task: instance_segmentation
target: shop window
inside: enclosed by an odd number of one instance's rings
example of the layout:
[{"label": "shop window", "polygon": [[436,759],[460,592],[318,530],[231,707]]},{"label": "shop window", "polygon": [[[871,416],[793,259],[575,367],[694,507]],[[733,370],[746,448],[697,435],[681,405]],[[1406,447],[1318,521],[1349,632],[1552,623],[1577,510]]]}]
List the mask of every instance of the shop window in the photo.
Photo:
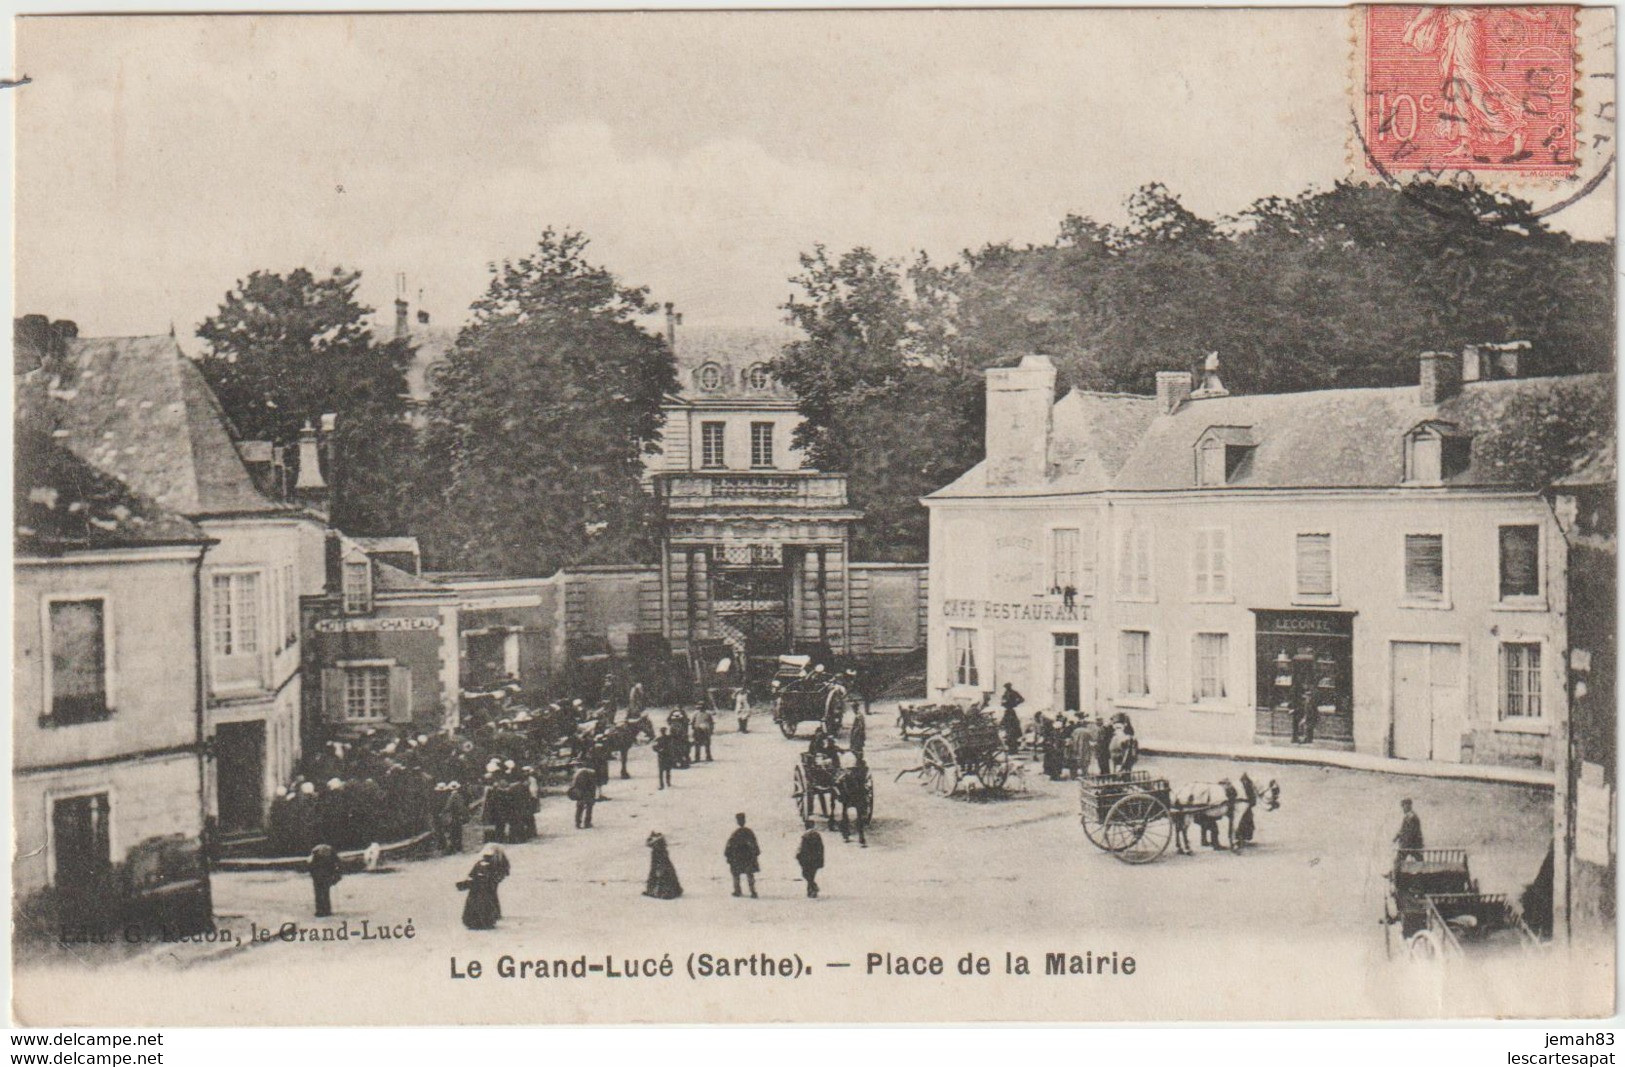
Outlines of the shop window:
[{"label": "shop window", "polygon": [[1296,592],[1299,597],[1332,597],[1335,592],[1332,535],[1328,533],[1301,533],[1296,536]]},{"label": "shop window", "polygon": [[343,609],[346,614],[369,614],[372,610],[371,563],[367,560],[345,562],[342,569],[342,581]]},{"label": "shop window", "polygon": [[108,694],[108,655],[105,601],[99,598],[50,601],[48,607],[48,635],[50,665],[48,701],[50,723],[54,725],[72,725],[106,719],[110,713]]},{"label": "shop window", "polygon": [[1229,634],[1225,633],[1198,633],[1193,636],[1192,660],[1193,668],[1193,697],[1196,702],[1220,702],[1228,697]]},{"label": "shop window", "polygon": [[725,462],[724,443],[724,422],[702,422],[701,427],[701,465],[706,468],[722,468]]},{"label": "shop window", "polygon": [[1128,697],[1145,697],[1150,695],[1149,664],[1149,632],[1128,630],[1120,632],[1120,695]]},{"label": "shop window", "polygon": [[770,468],[774,466],[774,424],[770,422],[752,422],[751,427],[751,463],[752,467]]},{"label": "shop window", "polygon": [[1407,600],[1423,602],[1443,602],[1445,596],[1444,537],[1440,534],[1407,534],[1404,538],[1404,589]]},{"label": "shop window", "polygon": [[1148,528],[1130,528],[1122,531],[1119,546],[1118,597],[1125,600],[1150,600],[1152,596],[1152,531]]},{"label": "shop window", "polygon": [[1198,598],[1214,599],[1228,597],[1230,593],[1230,586],[1228,570],[1228,528],[1199,528],[1194,532],[1193,595]]},{"label": "shop window", "polygon": [[980,678],[976,654],[976,642],[977,630],[965,628],[949,628],[950,684],[963,687],[980,688]]},{"label": "shop window", "polygon": [[1543,718],[1541,676],[1541,646],[1537,643],[1508,643],[1501,644],[1501,715],[1503,719],[1536,720]]},{"label": "shop window", "polygon": [[1540,535],[1538,525],[1509,525],[1499,527],[1499,595],[1502,600],[1523,597],[1538,597],[1541,593],[1540,570]]}]

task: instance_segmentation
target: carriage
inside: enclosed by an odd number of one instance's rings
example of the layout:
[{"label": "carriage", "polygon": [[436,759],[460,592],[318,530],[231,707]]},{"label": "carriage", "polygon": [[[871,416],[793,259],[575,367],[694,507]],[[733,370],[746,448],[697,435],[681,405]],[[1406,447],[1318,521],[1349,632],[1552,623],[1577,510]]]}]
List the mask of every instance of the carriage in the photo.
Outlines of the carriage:
[{"label": "carriage", "polygon": [[1398,851],[1389,878],[1391,885],[1381,921],[1385,935],[1385,948],[1390,958],[1395,954],[1394,927],[1398,927],[1399,944],[1409,959],[1424,960],[1463,956],[1469,948],[1476,951],[1498,948],[1527,951],[1539,942],[1505,894],[1479,892],[1478,882],[1472,877],[1466,849],[1435,848]]},{"label": "carriage", "polygon": [[983,791],[1003,790],[1011,777],[1023,775],[1023,767],[1006,752],[1004,738],[996,723],[978,712],[970,711],[948,719],[943,726],[926,738],[922,746],[922,764],[898,774],[918,773],[922,775],[922,784],[946,795],[954,793],[963,779],[974,778]]},{"label": "carriage", "polygon": [[1173,836],[1176,811],[1169,782],[1143,770],[1080,776],[1079,781],[1081,825],[1088,839],[1099,848],[1130,864],[1143,864],[1158,858],[1166,849]]},{"label": "carriage", "polygon": [[976,708],[954,703],[940,704],[899,704],[897,724],[900,736],[906,741],[914,737],[924,738],[942,730],[952,723],[980,713]]},{"label": "carriage", "polygon": [[812,657],[805,655],[780,655],[778,669],[772,683],[773,698],[772,718],[786,738],[792,738],[801,724],[807,722],[820,723],[831,737],[838,736],[843,722],[848,690],[831,675],[817,673],[807,674]]},{"label": "carriage", "polygon": [[856,815],[856,827],[860,842],[864,842],[864,833],[873,816],[875,791],[873,779],[866,764],[860,761],[849,767],[837,769],[813,753],[802,753],[793,773],[792,798],[804,823],[810,822],[816,812],[824,813],[831,828],[836,828],[836,807],[841,808],[841,831],[846,834],[847,812],[850,808]]}]

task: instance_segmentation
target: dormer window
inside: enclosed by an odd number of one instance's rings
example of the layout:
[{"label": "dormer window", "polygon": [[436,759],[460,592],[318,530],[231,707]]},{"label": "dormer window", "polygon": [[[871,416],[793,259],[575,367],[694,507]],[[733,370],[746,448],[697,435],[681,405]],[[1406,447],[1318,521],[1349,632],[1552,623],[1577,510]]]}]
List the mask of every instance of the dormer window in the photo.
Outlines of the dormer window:
[{"label": "dormer window", "polygon": [[347,559],[344,563],[342,570],[342,587],[343,609],[346,614],[370,614],[372,610],[372,569],[370,560],[364,556]]},{"label": "dormer window", "polygon": [[1405,440],[1405,483],[1435,485],[1465,471],[1470,461],[1470,439],[1452,424],[1430,420],[1418,425],[1407,434]]},{"label": "dormer window", "polygon": [[765,391],[771,387],[771,376],[766,364],[759,363],[752,365],[745,373],[745,383],[747,388],[753,391]]},{"label": "dormer window", "polygon": [[1217,426],[1207,429],[1196,444],[1196,484],[1203,487],[1222,486],[1233,482],[1257,445],[1250,427],[1233,427]]},{"label": "dormer window", "polygon": [[707,392],[715,392],[721,389],[723,375],[721,366],[713,362],[708,362],[700,367],[697,372],[697,382],[700,389]]}]

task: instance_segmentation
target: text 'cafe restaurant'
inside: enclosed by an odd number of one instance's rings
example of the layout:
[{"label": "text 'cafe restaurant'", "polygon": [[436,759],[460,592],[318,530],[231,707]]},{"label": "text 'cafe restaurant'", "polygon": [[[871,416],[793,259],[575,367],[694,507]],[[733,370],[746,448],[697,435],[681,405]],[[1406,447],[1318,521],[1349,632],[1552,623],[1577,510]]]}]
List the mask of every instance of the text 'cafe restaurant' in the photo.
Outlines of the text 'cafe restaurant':
[{"label": "text 'cafe restaurant'", "polygon": [[[1612,434],[1612,376],[1518,377],[1517,351],[1486,350],[1469,359],[1433,352],[1421,359],[1419,386],[1231,397],[1211,365],[1199,389],[1189,373],[1161,373],[1156,397],[1074,391],[1054,401],[1055,368],[1042,356],[987,372],[987,456],[960,479],[925,499],[931,518],[928,690],[937,699],[974,700],[1012,684],[1027,698],[1021,712],[1130,713],[1142,735],[1165,741],[1315,745],[1404,759],[1552,768],[1568,707],[1568,539],[1550,487]],[[1530,429],[1534,409],[1565,411],[1566,434]]]}]

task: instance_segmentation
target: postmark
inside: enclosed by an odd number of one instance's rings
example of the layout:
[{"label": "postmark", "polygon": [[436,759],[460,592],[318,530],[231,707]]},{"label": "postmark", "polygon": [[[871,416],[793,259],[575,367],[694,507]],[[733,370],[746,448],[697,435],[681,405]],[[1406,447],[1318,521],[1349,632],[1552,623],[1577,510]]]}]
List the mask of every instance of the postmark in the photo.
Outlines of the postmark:
[{"label": "postmark", "polygon": [[1363,90],[1359,101],[1367,171],[1400,175],[1460,172],[1568,178],[1579,172],[1576,8],[1553,6],[1380,6],[1361,9]]}]

